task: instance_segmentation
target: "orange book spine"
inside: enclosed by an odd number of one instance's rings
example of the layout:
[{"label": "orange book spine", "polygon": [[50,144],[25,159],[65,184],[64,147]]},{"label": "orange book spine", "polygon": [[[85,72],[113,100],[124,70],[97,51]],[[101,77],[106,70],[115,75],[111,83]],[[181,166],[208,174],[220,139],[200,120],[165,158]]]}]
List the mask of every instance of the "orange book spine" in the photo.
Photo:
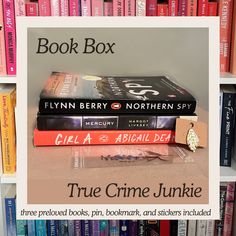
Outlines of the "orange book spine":
[{"label": "orange book spine", "polygon": [[233,17],[232,30],[232,37],[231,54],[231,58],[230,71],[231,73],[236,75],[236,0],[234,3]]},{"label": "orange book spine", "polygon": [[175,132],[170,130],[117,130],[83,131],[40,131],[36,129],[34,131],[34,146],[58,146],[95,145],[104,145],[136,144],[174,143],[175,137]]},{"label": "orange book spine", "polygon": [[230,53],[231,33],[231,28],[233,1],[231,0],[220,0],[219,2],[219,6],[220,26],[220,72],[229,72]]},{"label": "orange book spine", "polygon": [[7,174],[11,174],[15,172],[16,170],[16,147],[15,126],[15,116],[14,112],[15,106],[15,101],[16,95],[15,90],[10,93],[1,93],[0,91],[0,109],[1,131],[1,139],[2,149],[3,169],[3,173]]}]

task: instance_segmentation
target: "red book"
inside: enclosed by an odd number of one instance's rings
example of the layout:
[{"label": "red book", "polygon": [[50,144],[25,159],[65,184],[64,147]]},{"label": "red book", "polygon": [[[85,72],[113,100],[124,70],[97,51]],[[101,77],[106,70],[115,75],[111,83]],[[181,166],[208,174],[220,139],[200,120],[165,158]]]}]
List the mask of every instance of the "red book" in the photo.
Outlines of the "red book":
[{"label": "red book", "polygon": [[69,4],[68,0],[59,0],[60,8],[60,16],[69,16]]},{"label": "red book", "polygon": [[165,236],[170,235],[170,221],[168,220],[160,220],[160,236]]},{"label": "red book", "polygon": [[6,56],[7,74],[10,75],[16,75],[16,28],[15,19],[14,4],[14,0],[3,0],[3,17],[4,21],[5,39],[5,48]]},{"label": "red book", "polygon": [[113,14],[113,5],[112,1],[104,1],[104,16],[112,16]]},{"label": "red book", "polygon": [[38,3],[34,2],[27,2],[25,3],[26,11],[26,16],[38,16]]},{"label": "red book", "polygon": [[135,10],[136,10],[135,0],[124,0],[125,16],[135,16],[136,14]]},{"label": "red book", "polygon": [[115,145],[122,144],[145,144],[170,143],[174,143],[175,137],[175,132],[170,130],[118,130],[82,131],[40,131],[36,128],[34,131],[34,146],[52,146],[85,145],[103,145],[110,144],[108,145],[115,144]]},{"label": "red book", "polygon": [[39,16],[49,16],[51,15],[50,0],[38,0]]},{"label": "red book", "polygon": [[124,16],[124,0],[113,0],[113,16]]},{"label": "red book", "polygon": [[77,0],[69,0],[69,16],[79,16],[80,9],[79,8],[79,1]]},{"label": "red book", "polygon": [[157,0],[147,0],[146,3],[146,16],[156,16],[156,10]]},{"label": "red book", "polygon": [[198,16],[208,16],[208,0],[198,0]]},{"label": "red book", "polygon": [[197,16],[197,0],[188,0],[187,3],[187,16]]},{"label": "red book", "polygon": [[236,2],[234,2],[233,20],[232,29],[232,37],[231,54],[231,60],[230,71],[232,74],[236,74]]},{"label": "red book", "polygon": [[225,205],[224,220],[223,232],[222,236],[231,236],[232,234],[232,230],[233,212],[234,205],[235,193],[235,182],[228,182],[227,185],[226,201]]},{"label": "red book", "polygon": [[2,1],[0,1],[0,75],[3,76],[7,74],[6,62],[5,53],[5,40],[4,29],[3,25],[4,27],[3,18],[3,10]]},{"label": "red book", "polygon": [[157,16],[168,16],[168,4],[164,3],[160,3],[160,5],[158,2],[157,7]]},{"label": "red book", "polygon": [[168,8],[169,14],[167,15],[172,16],[178,16],[178,0],[168,0]]},{"label": "red book", "polygon": [[208,16],[217,16],[218,14],[218,2],[208,2]]},{"label": "red book", "polygon": [[103,4],[104,4],[103,0],[92,0],[92,7],[91,5],[92,9],[92,16],[103,16]]},{"label": "red book", "polygon": [[231,33],[232,9],[233,11],[233,1],[231,0],[220,0],[219,2],[219,6],[220,26],[220,72],[229,72],[230,54]]},{"label": "red book", "polygon": [[187,2],[189,1],[185,0],[179,0],[179,4],[178,15],[181,16],[187,16]]}]

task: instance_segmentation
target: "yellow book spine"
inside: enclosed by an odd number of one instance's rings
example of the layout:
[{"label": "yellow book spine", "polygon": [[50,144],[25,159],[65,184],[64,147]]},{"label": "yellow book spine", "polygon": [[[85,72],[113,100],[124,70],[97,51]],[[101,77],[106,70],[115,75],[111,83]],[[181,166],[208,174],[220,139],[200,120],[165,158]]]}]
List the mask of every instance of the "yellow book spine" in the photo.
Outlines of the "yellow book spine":
[{"label": "yellow book spine", "polygon": [[2,151],[3,169],[3,173],[8,174],[10,174],[15,173],[16,169],[16,144],[15,123],[15,112],[14,114],[15,107],[15,103],[16,93],[14,89],[11,93],[4,93],[0,94],[0,110],[1,132],[1,137]]}]

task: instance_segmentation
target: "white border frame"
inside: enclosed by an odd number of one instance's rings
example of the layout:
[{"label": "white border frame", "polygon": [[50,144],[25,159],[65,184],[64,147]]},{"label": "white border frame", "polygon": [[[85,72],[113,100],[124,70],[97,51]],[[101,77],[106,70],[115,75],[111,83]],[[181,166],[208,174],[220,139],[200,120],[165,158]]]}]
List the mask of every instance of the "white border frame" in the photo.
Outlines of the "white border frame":
[{"label": "white border frame", "polygon": [[[68,27],[87,28],[92,28],[96,27],[101,28],[125,28],[130,27],[135,28],[139,28],[143,27],[148,28],[174,28],[209,28],[209,204],[198,204],[194,205],[186,204],[175,204],[171,205],[163,204],[138,204],[140,205],[104,204],[96,205],[96,209],[104,211],[106,209],[115,210],[119,209],[130,210],[140,209],[140,211],[149,210],[160,209],[183,210],[181,209],[192,210],[194,209],[199,210],[211,210],[211,216],[191,216],[193,217],[185,216],[178,217],[178,219],[215,219],[219,218],[219,139],[219,101],[219,50],[219,17],[127,17],[112,17],[108,18],[102,17],[80,17],[76,18],[72,17],[18,17],[17,20],[17,70],[17,114],[17,158],[17,218],[22,219],[35,219],[35,217],[23,217],[19,214],[22,209],[29,210],[64,210],[69,208],[73,210],[85,209],[91,212],[95,207],[94,205],[84,204],[57,204],[53,205],[41,204],[27,204],[27,106],[27,29],[40,27],[43,28],[49,28],[53,27],[58,28]],[[129,219],[137,219],[137,216],[129,217],[108,217],[104,216],[103,219],[118,219],[122,218]],[[176,216],[162,216],[157,219],[176,219]],[[142,217],[142,219],[156,219],[157,217]],[[47,217],[46,219],[60,219],[60,217]],[[88,217],[80,217],[80,219],[88,219]],[[68,216],[67,219],[75,219]]]}]

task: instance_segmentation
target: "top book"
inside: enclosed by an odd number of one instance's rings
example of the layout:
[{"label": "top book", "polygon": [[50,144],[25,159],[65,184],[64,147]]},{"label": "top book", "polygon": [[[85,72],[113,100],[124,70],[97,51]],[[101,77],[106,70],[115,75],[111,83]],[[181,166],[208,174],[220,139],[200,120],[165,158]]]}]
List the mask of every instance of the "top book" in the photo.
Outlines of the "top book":
[{"label": "top book", "polygon": [[53,72],[47,81],[45,86],[40,95],[39,112],[42,114],[90,114],[121,113],[176,114],[190,114],[194,113],[196,106],[196,101],[193,96],[184,89],[164,76],[148,76],[132,77],[97,76],[83,75],[58,72]]}]

